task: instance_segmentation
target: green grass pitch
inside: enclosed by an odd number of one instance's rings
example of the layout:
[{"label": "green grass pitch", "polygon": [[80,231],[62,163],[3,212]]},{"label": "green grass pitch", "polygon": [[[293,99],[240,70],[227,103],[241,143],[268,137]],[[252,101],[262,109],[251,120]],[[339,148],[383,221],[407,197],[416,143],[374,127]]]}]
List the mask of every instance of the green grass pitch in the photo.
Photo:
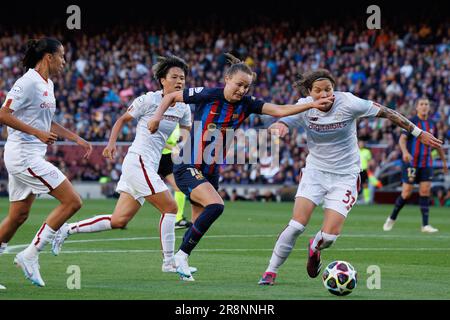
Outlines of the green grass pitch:
[{"label": "green grass pitch", "polygon": [[[10,251],[0,256],[0,283],[7,286],[7,290],[0,290],[0,299],[137,299],[172,300],[201,299],[239,300],[246,299],[365,299],[450,299],[450,287],[447,282],[450,277],[450,209],[431,207],[430,223],[441,230],[436,234],[421,234],[420,229],[421,218],[418,206],[406,206],[400,214],[398,221],[391,232],[382,232],[382,226],[392,207],[381,205],[357,205],[350,213],[342,234],[333,247],[322,254],[324,266],[334,260],[347,260],[358,270],[358,286],[351,295],[344,297],[334,297],[324,288],[320,278],[310,279],[306,273],[306,245],[309,238],[320,228],[323,216],[321,207],[317,209],[306,231],[298,240],[294,251],[279,272],[276,285],[272,287],[259,287],[257,283],[268,262],[277,236],[290,219],[293,203],[226,203],[224,213],[211,228],[190,257],[190,264],[200,269],[195,275],[196,282],[181,282],[176,274],[162,273],[158,226],[159,216],[154,208],[146,204],[126,229],[70,236],[61,253],[57,258],[50,253],[50,245],[40,256],[41,273],[47,287],[41,288],[33,286],[13,264],[14,255],[29,243],[50,210],[56,205],[56,201],[37,199],[29,218],[10,243]],[[85,200],[83,207],[70,221],[112,212],[115,200]],[[68,289],[67,283],[71,273],[66,272],[71,265],[79,266],[81,273],[81,289]],[[381,273],[381,288],[369,290],[367,283],[373,273],[366,273],[370,265],[379,266]],[[3,198],[0,202],[0,219],[5,217],[8,207],[8,201]],[[177,230],[177,248],[185,231]]]}]

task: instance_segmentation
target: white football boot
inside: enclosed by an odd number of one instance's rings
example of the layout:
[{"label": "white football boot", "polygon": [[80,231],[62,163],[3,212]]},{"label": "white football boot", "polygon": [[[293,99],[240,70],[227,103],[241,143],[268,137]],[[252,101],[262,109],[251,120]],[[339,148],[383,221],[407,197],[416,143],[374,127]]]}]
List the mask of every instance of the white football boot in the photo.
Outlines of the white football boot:
[{"label": "white football boot", "polygon": [[178,253],[174,255],[174,258],[176,267],[176,271],[180,276],[181,280],[186,281],[195,281],[191,273],[190,268],[188,264],[188,255],[182,255]]},{"label": "white football boot", "polygon": [[6,290],[6,287],[0,284],[0,290]]},{"label": "white football boot", "polygon": [[31,281],[34,285],[44,288],[45,284],[40,274],[39,269],[40,268],[37,254],[34,258],[28,259],[24,254],[24,250],[23,252],[18,253],[14,259],[14,263],[23,270],[25,277]]},{"label": "white football boot", "polygon": [[386,231],[391,231],[395,223],[395,220],[394,220],[389,217],[388,217],[386,221],[383,226],[383,230]]},{"label": "white football boot", "polygon": [[52,242],[52,252],[56,257],[60,252],[63,244],[69,235],[69,225],[65,222],[56,233],[54,238]]},{"label": "white football boot", "polygon": [[430,225],[426,225],[421,227],[421,232],[428,233],[434,233],[439,231],[438,229],[433,227]]},{"label": "white football boot", "polygon": [[[163,261],[162,268],[162,272],[169,273],[176,273],[177,271],[177,270],[174,257],[168,261]],[[191,274],[197,272],[197,268],[191,266],[189,267]]]}]

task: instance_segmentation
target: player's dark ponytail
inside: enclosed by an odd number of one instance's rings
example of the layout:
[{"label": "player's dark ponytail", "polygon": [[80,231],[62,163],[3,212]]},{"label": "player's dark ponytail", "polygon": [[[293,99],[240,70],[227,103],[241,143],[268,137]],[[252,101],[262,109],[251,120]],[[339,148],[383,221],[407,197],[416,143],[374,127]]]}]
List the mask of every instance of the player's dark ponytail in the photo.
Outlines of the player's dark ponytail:
[{"label": "player's dark ponytail", "polygon": [[58,50],[60,46],[62,46],[61,42],[53,38],[46,37],[41,39],[32,39],[28,41],[25,55],[22,61],[23,65],[25,69],[34,68],[36,65],[44,56],[47,53],[53,54]]},{"label": "player's dark ponytail", "polygon": [[253,80],[253,82],[256,78],[256,73],[252,71],[250,67],[245,63],[233,55],[229,53],[225,53],[224,55],[225,55],[230,66],[225,73],[225,75],[230,77],[232,76],[239,71],[243,72],[252,76]]},{"label": "player's dark ponytail", "polygon": [[294,88],[295,86],[302,96],[308,96],[309,92],[312,88],[314,82],[318,80],[322,80],[326,79],[330,81],[334,88],[336,84],[335,79],[329,71],[325,69],[316,69],[318,70],[308,72],[304,74],[300,74],[300,73],[296,75],[296,80],[294,83]]}]

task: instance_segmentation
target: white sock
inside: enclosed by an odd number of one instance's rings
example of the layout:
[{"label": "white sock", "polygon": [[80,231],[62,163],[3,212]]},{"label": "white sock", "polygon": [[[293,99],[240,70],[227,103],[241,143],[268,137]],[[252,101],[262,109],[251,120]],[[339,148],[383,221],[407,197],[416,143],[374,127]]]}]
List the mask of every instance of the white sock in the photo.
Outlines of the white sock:
[{"label": "white sock", "polygon": [[1,242],[0,245],[0,254],[1,254],[6,250],[8,243]]},{"label": "white sock", "polygon": [[182,258],[186,258],[189,257],[189,254],[186,253],[180,249],[180,250],[177,251],[176,256],[178,256]]},{"label": "white sock", "polygon": [[316,250],[321,250],[330,246],[335,242],[338,236],[339,235],[336,235],[325,233],[320,230],[316,235],[311,246],[311,250],[314,252],[318,251]]},{"label": "white sock", "polygon": [[80,233],[85,233],[98,232],[112,229],[111,224],[111,215],[100,215],[73,223],[69,223],[69,234]]},{"label": "white sock", "polygon": [[24,250],[24,254],[26,258],[31,258],[35,256],[41,251],[42,251],[46,244],[52,241],[54,237],[56,232],[45,223],[44,223],[39,230],[35,236],[31,244]]},{"label": "white sock", "polygon": [[173,258],[174,254],[175,242],[175,230],[176,214],[170,213],[165,214],[161,215],[160,222],[160,233],[161,247],[163,254],[164,261],[168,261]]},{"label": "white sock", "polygon": [[295,220],[291,220],[287,226],[280,234],[275,245],[272,256],[270,260],[269,265],[266,272],[270,272],[277,273],[279,268],[285,261],[288,257],[295,245],[297,238],[302,234],[305,229],[305,226]]}]

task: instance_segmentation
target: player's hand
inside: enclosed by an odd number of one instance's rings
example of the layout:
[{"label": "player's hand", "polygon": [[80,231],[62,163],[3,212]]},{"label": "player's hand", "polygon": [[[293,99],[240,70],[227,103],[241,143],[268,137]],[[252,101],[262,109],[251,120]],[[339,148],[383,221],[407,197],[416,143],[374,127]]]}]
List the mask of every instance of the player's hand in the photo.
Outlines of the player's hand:
[{"label": "player's hand", "polygon": [[83,157],[83,159],[88,159],[90,156],[93,150],[92,144],[88,142],[82,138],[79,138],[76,143],[85,149],[85,153]]},{"label": "player's hand", "polygon": [[280,122],[275,122],[268,128],[270,133],[273,134],[279,134],[282,139],[289,131],[289,128],[284,123]]},{"label": "player's hand", "polygon": [[319,99],[312,102],[312,107],[324,112],[326,112],[330,110],[332,104],[334,103],[335,97],[333,94],[332,96],[324,98]]},{"label": "player's hand", "polygon": [[449,171],[446,162],[445,165],[443,167],[443,171],[445,175],[448,175]]},{"label": "player's hand", "polygon": [[153,116],[148,122],[147,126],[149,131],[153,134],[158,130],[161,119]]},{"label": "player's hand", "polygon": [[58,137],[55,133],[43,131],[39,130],[36,134],[35,136],[41,141],[46,144],[49,145],[53,144],[57,139]]},{"label": "player's hand", "polygon": [[407,163],[408,163],[412,160],[412,156],[409,152],[405,152],[403,155],[403,157],[402,157],[404,162]]},{"label": "player's hand", "polygon": [[116,154],[117,149],[115,144],[112,145],[108,144],[105,148],[102,153],[102,156],[111,160],[113,160]]},{"label": "player's hand", "polygon": [[434,137],[431,133],[424,131],[423,130],[419,137],[420,141],[424,144],[430,146],[434,148],[440,148],[443,143],[442,141]]}]

